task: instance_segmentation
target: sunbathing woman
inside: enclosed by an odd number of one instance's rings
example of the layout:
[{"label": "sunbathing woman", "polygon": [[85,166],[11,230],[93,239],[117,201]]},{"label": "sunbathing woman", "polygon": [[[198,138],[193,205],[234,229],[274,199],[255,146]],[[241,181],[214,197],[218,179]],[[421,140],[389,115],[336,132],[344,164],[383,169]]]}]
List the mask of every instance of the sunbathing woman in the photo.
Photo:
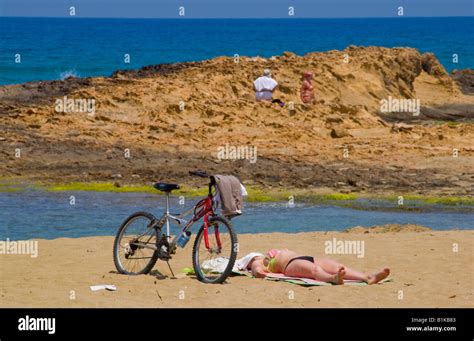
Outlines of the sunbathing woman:
[{"label": "sunbathing woman", "polygon": [[369,284],[374,284],[386,278],[390,273],[389,268],[384,268],[380,271],[370,275],[359,272],[331,259],[315,259],[310,256],[302,256],[295,252],[286,249],[278,250],[272,249],[263,257],[258,256],[253,258],[247,265],[247,269],[251,270],[253,275],[258,278],[264,278],[267,273],[281,273],[287,276],[294,277],[311,278],[319,281],[328,282],[335,284],[343,284],[343,280],[358,280],[363,281]]}]

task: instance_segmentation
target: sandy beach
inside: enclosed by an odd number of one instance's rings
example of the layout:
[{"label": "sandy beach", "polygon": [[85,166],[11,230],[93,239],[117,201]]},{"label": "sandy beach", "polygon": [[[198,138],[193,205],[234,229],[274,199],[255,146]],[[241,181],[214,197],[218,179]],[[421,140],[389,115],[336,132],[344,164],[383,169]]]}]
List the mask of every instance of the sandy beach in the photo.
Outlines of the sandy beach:
[{"label": "sandy beach", "polygon": [[[62,238],[51,240],[38,240],[38,257],[33,258],[29,255],[0,255],[0,307],[277,307],[473,307],[474,241],[474,231],[417,231],[413,229],[403,229],[399,232],[368,232],[354,228],[351,232],[319,232],[288,234],[280,233],[239,235],[240,257],[251,251],[264,251],[273,247],[284,247],[318,257],[324,257],[324,243],[335,238],[339,240],[364,241],[365,253],[363,259],[354,254],[330,256],[348,265],[364,271],[371,272],[388,265],[392,272],[390,282],[365,287],[345,286],[304,287],[284,282],[275,282],[239,276],[229,278],[225,284],[219,285],[202,284],[194,278],[178,275],[176,279],[171,279],[169,268],[159,260],[151,275],[129,276],[117,274],[113,263],[112,252],[113,237]],[[170,263],[175,273],[179,273],[182,268],[191,266],[191,246],[179,251]],[[92,292],[88,286],[100,284],[114,284],[118,290]],[[164,278],[159,276],[157,270],[163,274]]]}]

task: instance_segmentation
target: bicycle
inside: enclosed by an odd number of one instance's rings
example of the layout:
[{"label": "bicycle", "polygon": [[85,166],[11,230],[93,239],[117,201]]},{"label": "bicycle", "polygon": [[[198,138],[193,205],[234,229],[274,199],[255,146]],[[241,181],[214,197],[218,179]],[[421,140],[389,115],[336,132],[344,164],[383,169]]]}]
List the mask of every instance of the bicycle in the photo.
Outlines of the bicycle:
[{"label": "bicycle", "polygon": [[[203,222],[195,238],[192,255],[193,268],[198,279],[205,283],[223,283],[230,274],[236,259],[238,246],[237,237],[229,220],[225,217],[216,214],[217,205],[214,199],[216,192],[216,185],[215,178],[203,172],[194,171],[189,174],[210,179],[208,186],[209,190],[207,197],[196,203],[192,209],[178,216],[172,215],[169,210],[169,196],[172,191],[180,188],[178,184],[158,183],[154,184],[154,188],[166,194],[166,211],[158,220],[153,214],[141,211],[132,214],[122,223],[115,238],[113,251],[114,263],[119,273],[130,275],[148,274],[155,265],[158,259],[166,261],[173,275],[169,261],[176,252],[177,246],[184,247],[191,235],[191,227],[202,218]],[[209,264],[218,258],[227,258],[228,262],[223,272],[218,273],[211,270]],[[170,234],[170,222],[182,227],[182,231],[173,238]],[[182,219],[181,216],[191,213],[193,211],[192,218],[188,220]],[[166,225],[166,231],[162,230]]]}]

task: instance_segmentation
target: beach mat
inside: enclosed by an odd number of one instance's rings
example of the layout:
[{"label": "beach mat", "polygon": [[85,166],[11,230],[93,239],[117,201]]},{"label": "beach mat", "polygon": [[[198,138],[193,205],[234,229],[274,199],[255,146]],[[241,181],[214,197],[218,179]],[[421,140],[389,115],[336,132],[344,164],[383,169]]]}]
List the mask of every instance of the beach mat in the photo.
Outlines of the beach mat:
[{"label": "beach mat", "polygon": [[[286,276],[282,274],[267,274],[265,279],[275,281],[282,281],[303,286],[331,286],[336,284],[319,281],[313,279],[305,278],[292,277]],[[344,280],[344,285],[355,286],[367,286],[368,284],[362,281],[348,280]],[[391,282],[393,279],[387,278],[377,283],[378,284],[382,284],[386,282]]]},{"label": "beach mat", "polygon": [[[282,281],[303,286],[331,286],[335,284],[314,280],[314,279],[285,276],[284,274],[277,274],[271,273],[266,275],[265,280],[276,281]],[[365,286],[369,285],[365,282],[352,280],[344,280],[344,285],[355,286]],[[254,278],[249,271],[245,271],[233,270],[231,275],[237,275],[249,277]],[[195,275],[193,268],[185,268],[181,271],[189,275]],[[376,284],[382,284],[393,280],[389,278],[387,278]]]}]

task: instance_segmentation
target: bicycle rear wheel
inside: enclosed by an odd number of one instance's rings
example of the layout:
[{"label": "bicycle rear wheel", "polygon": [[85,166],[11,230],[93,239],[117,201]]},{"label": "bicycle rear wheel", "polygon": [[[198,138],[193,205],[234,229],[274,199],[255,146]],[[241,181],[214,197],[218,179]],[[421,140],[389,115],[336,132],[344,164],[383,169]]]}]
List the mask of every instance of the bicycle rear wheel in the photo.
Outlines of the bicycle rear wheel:
[{"label": "bicycle rear wheel", "polygon": [[[236,234],[233,229],[231,223],[223,217],[214,216],[209,219],[208,234],[208,248],[206,245],[204,234],[204,226],[201,227],[196,237],[193,248],[193,266],[198,279],[205,283],[220,283],[224,282],[231,272],[237,256],[237,248],[238,244]],[[220,268],[216,271],[216,266]]]},{"label": "bicycle rear wheel", "polygon": [[119,229],[115,238],[113,251],[114,263],[119,273],[130,275],[146,274],[153,268],[158,258],[158,250],[156,250],[157,242],[160,232],[152,226],[156,219],[152,214],[145,212],[137,212],[127,218]]}]

